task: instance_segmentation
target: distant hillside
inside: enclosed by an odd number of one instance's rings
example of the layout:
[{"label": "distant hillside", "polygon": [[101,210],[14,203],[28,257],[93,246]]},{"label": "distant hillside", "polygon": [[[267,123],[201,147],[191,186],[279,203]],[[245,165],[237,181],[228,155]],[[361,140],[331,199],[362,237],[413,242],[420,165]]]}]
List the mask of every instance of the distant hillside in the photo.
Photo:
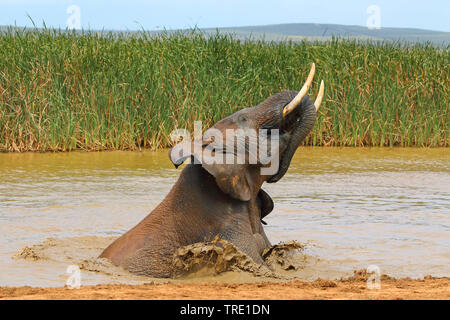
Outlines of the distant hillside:
[{"label": "distant hillside", "polygon": [[[247,40],[285,41],[320,40],[318,41],[328,40],[334,37],[350,39],[383,41],[385,40],[415,43],[417,42],[422,43],[429,42],[435,45],[447,47],[450,43],[450,32],[437,31],[408,28],[382,28],[378,30],[371,30],[366,27],[360,26],[352,26],[332,24],[292,23],[290,24],[284,24],[221,28],[210,28],[198,29],[207,35],[211,35],[216,33],[229,34],[233,35],[236,39]],[[107,33],[111,32],[123,35],[127,35],[139,33],[139,31],[94,31],[100,33]],[[176,32],[191,32],[186,29],[183,30],[148,31],[152,34],[159,34],[163,32],[171,33]],[[28,28],[12,27],[15,30],[22,30],[29,31],[35,28]],[[10,27],[4,26],[0,26],[0,32],[5,31]]]},{"label": "distant hillside", "polygon": [[[359,39],[386,40],[408,42],[429,42],[439,45],[446,45],[450,44],[450,32],[433,31],[429,30],[406,28],[382,28],[378,30],[371,30],[366,27],[360,26],[353,26],[330,24],[295,23],[291,24],[283,24],[259,26],[236,27],[230,28],[219,28],[218,30],[223,33],[230,33],[240,38],[247,38],[273,40],[277,41],[284,40],[291,40],[295,41],[304,40],[324,40],[329,39],[334,36],[338,37],[354,39]],[[207,32],[214,32],[218,29],[202,29]]]}]

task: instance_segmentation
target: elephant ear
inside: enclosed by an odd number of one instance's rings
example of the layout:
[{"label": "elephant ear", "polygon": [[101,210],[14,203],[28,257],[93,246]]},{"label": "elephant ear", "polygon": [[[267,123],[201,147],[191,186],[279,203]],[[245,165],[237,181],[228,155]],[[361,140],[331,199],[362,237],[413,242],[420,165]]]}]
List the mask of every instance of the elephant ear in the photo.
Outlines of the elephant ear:
[{"label": "elephant ear", "polygon": [[196,163],[196,164],[200,163],[201,158],[196,152],[195,146],[196,148],[195,142],[183,142],[176,145],[169,150],[169,158],[176,168],[177,168],[185,162],[187,158],[191,158],[191,163]]},{"label": "elephant ear", "polygon": [[232,164],[218,163],[211,158],[206,159],[204,155],[198,153],[203,152],[202,148],[194,149],[194,143],[185,144],[181,143],[173,147],[169,152],[169,158],[177,169],[187,158],[191,157],[191,163],[201,164],[204,169],[214,177],[217,184],[222,191],[234,198],[243,201],[249,201],[251,197],[252,193],[249,173],[245,164]]},{"label": "elephant ear", "polygon": [[260,209],[261,213],[260,214],[262,219],[272,212],[274,207],[274,203],[272,199],[269,194],[267,194],[264,190],[260,189],[257,196],[258,202]]},{"label": "elephant ear", "polygon": [[246,168],[246,166],[241,164],[216,164],[218,163],[209,164],[203,163],[202,165],[210,174],[214,176],[217,184],[222,191],[227,194],[236,199],[244,201],[249,201],[251,197],[252,193],[251,186]]}]

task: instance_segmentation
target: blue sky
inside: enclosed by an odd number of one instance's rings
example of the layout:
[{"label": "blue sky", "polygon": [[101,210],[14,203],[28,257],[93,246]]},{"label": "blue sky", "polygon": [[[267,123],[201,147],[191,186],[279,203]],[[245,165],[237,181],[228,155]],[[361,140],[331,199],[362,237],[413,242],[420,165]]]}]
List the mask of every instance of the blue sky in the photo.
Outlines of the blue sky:
[{"label": "blue sky", "polygon": [[372,5],[380,7],[381,27],[406,27],[445,31],[450,32],[450,0],[340,0],[317,0],[313,1],[296,0],[151,0],[129,0],[125,1],[105,0],[14,0],[0,0],[0,25],[33,26],[27,15],[28,13],[39,27],[44,20],[48,26],[65,28],[70,14],[67,13],[67,8],[72,5],[77,5],[80,9],[81,26],[85,29],[137,30],[143,28],[148,30],[186,28],[195,26],[202,27],[223,27],[274,24],[283,23],[330,23],[352,25],[365,25],[368,18],[367,8]]}]

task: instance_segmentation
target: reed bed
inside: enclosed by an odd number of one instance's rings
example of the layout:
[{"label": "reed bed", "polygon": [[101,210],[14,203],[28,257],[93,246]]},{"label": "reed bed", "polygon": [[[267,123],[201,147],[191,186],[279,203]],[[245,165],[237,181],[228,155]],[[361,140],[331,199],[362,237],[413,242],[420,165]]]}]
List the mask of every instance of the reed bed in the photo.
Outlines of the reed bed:
[{"label": "reed bed", "polygon": [[325,42],[287,42],[239,41],[228,35],[205,36],[197,32],[153,35],[149,33],[127,34],[84,32],[80,34],[64,31],[47,30],[19,32],[11,29],[0,34],[0,151],[134,150],[144,148],[156,149],[171,146],[169,135],[174,128],[193,130],[193,120],[203,120],[203,129],[243,107],[256,105],[270,95],[286,89],[297,90],[302,86],[312,62],[317,64],[316,77],[309,95],[316,96],[319,81],[323,79],[326,85],[325,98],[313,131],[305,141],[304,145],[321,146],[394,146],[445,147],[449,145],[449,48],[437,48],[427,44],[407,45],[392,42],[374,43],[335,39]]}]

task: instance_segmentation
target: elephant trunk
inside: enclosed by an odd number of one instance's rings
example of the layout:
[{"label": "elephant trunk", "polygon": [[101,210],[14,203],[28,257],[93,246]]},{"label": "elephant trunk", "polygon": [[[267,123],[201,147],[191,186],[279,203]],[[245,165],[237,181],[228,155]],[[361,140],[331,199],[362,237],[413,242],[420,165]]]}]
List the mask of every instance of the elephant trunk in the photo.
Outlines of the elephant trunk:
[{"label": "elephant trunk", "polygon": [[267,182],[270,183],[274,183],[280,180],[284,176],[288,169],[293,156],[298,147],[303,141],[313,128],[316,118],[316,106],[307,95],[302,100],[300,104],[296,109],[299,114],[298,119],[292,132],[289,140],[288,145],[280,160],[279,169],[277,173],[270,178]]}]

